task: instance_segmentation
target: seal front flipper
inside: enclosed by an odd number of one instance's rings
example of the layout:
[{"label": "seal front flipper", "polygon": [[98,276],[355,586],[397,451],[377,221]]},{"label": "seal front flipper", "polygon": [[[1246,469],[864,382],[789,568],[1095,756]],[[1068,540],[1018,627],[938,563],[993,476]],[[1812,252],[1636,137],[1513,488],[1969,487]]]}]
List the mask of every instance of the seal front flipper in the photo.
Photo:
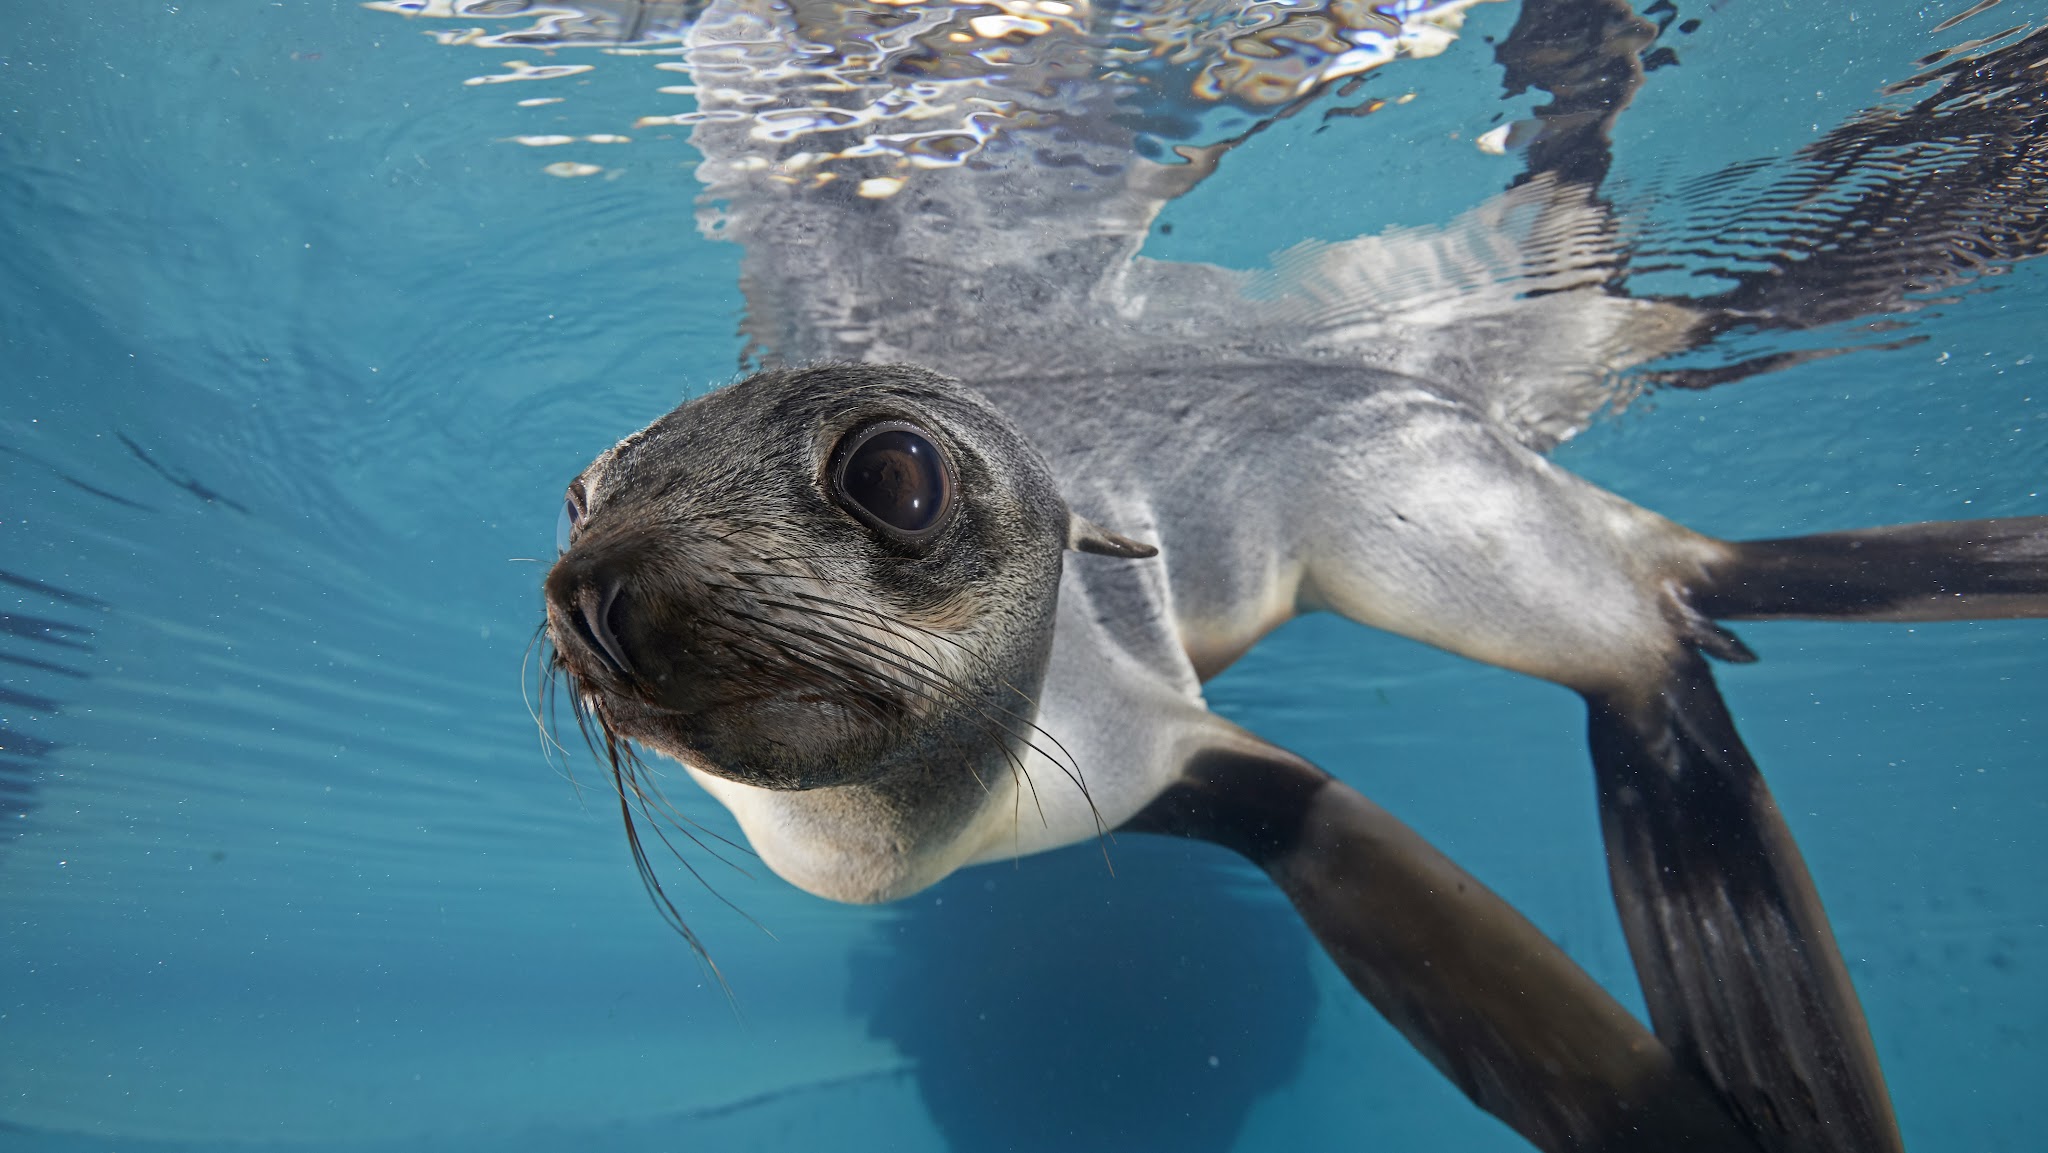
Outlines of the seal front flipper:
[{"label": "seal front flipper", "polygon": [[1656,1032],[1679,1060],[1711,1081],[1766,1149],[1866,1153],[1903,1148],[1868,1029],[1821,904],[1793,838],[1730,719],[1703,657],[1689,649],[1673,662],[1662,684],[1635,694],[1587,694],[1592,752],[1613,891]]},{"label": "seal front flipper", "polygon": [[1276,881],[1353,985],[1472,1100],[1546,1151],[1619,1150],[1757,1151],[1710,1088],[1530,922],[1392,815],[1300,758],[1236,732],[1189,757],[1177,781],[1124,828],[1212,841],[1251,859]]}]

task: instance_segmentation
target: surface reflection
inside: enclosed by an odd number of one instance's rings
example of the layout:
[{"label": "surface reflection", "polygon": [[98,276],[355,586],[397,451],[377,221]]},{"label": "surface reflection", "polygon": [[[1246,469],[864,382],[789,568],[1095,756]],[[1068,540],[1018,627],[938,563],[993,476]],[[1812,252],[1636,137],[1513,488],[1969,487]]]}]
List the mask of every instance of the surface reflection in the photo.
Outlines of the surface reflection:
[{"label": "surface reflection", "polygon": [[[1389,0],[1381,4],[1252,2],[1097,4],[1084,0],[1015,0],[970,4],[887,1],[854,5],[808,0],[790,4],[631,3],[597,0],[552,4],[512,0],[374,0],[369,9],[435,21],[487,20],[486,24],[428,29],[439,43],[494,49],[598,48],[619,56],[681,57],[654,67],[689,75],[689,83],[664,83],[661,94],[695,97],[695,109],[640,117],[638,128],[742,122],[757,145],[804,147],[761,151],[792,184],[853,178],[866,198],[894,196],[916,171],[966,165],[1001,135],[1029,135],[1049,161],[1066,131],[1089,137],[1111,122],[1136,135],[1135,152],[1152,159],[1233,135],[1329,86],[1405,57],[1434,57],[1454,42],[1470,8],[1492,0]],[[593,70],[590,63],[508,61],[502,71],[469,78],[470,85],[567,78]],[[904,169],[885,177],[872,170],[876,159]]]}]

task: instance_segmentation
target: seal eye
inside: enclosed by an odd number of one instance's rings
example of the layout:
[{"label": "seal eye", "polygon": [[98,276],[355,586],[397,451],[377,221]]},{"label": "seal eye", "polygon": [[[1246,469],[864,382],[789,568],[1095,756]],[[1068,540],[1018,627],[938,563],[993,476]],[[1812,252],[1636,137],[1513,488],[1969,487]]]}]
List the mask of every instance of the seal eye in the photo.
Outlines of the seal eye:
[{"label": "seal eye", "polygon": [[938,447],[922,430],[902,422],[889,421],[864,427],[842,442],[834,475],[837,500],[859,519],[897,538],[918,539],[938,530],[951,509],[953,482],[950,464]]},{"label": "seal eye", "polygon": [[558,555],[566,553],[570,546],[572,531],[581,518],[581,511],[573,495],[566,497],[558,518],[556,529],[556,542]]}]

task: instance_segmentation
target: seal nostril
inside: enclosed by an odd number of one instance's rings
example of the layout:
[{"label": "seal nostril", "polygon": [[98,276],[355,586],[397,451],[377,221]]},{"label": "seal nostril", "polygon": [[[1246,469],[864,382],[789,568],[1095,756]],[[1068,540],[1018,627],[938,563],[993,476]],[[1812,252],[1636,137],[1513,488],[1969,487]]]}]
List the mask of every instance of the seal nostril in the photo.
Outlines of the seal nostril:
[{"label": "seal nostril", "polygon": [[633,670],[619,637],[619,628],[623,623],[622,582],[613,582],[600,593],[597,589],[587,588],[577,597],[578,622],[596,654],[619,676],[631,675]]}]

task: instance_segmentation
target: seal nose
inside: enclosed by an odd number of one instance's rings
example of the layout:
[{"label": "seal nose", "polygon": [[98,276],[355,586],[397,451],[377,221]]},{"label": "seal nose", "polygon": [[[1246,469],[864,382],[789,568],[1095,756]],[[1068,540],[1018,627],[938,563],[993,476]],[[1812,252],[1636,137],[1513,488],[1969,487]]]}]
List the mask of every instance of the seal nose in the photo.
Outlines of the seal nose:
[{"label": "seal nose", "polygon": [[600,585],[585,585],[575,597],[575,622],[595,654],[608,665],[613,673],[622,676],[632,676],[633,669],[619,636],[624,623],[620,618],[623,611],[623,581],[614,578],[605,581]]},{"label": "seal nose", "polygon": [[545,581],[544,593],[549,604],[549,621],[558,645],[620,679],[631,677],[635,672],[626,639],[633,636],[634,599],[630,588],[634,567],[629,558],[612,555],[588,555],[588,550],[573,550],[556,562]]}]

